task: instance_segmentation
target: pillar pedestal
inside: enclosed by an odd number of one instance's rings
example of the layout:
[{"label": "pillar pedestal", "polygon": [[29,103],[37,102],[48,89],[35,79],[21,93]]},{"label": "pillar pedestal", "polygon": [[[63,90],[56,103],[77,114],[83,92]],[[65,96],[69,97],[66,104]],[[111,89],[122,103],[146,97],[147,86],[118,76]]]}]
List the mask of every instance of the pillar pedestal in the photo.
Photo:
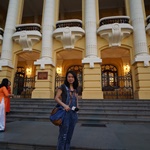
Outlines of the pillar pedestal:
[{"label": "pillar pedestal", "polygon": [[14,77],[14,75],[13,68],[12,68],[8,66],[3,66],[2,69],[2,71],[0,71],[0,82],[1,82],[3,78],[8,78],[9,81],[10,79],[11,83],[13,83]]},{"label": "pillar pedestal", "polygon": [[38,98],[53,99],[54,97],[54,80],[55,82],[54,74],[54,70],[55,70],[53,66],[51,65],[45,65],[45,69],[43,70],[40,69],[40,65],[37,65],[36,68],[36,75],[35,84],[35,88],[32,93],[32,98]]},{"label": "pillar pedestal", "polygon": [[142,62],[137,62],[139,63],[135,63],[134,66],[135,83],[134,98],[135,99],[150,99],[150,74],[149,76],[150,72],[150,66],[146,67],[145,68]]},{"label": "pillar pedestal", "polygon": [[83,73],[83,86],[82,99],[103,99],[103,94],[101,84],[101,68],[100,64],[96,64],[95,63],[94,68],[91,69],[90,66],[90,64],[84,64]]}]

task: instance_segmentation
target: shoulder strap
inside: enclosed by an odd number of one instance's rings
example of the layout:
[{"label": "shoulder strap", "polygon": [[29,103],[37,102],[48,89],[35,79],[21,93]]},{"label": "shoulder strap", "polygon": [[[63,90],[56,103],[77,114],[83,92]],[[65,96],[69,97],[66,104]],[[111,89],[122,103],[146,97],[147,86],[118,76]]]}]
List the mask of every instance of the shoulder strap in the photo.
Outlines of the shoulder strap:
[{"label": "shoulder strap", "polygon": [[64,83],[62,86],[62,100],[65,104],[66,102],[67,96],[67,92],[66,85]]}]

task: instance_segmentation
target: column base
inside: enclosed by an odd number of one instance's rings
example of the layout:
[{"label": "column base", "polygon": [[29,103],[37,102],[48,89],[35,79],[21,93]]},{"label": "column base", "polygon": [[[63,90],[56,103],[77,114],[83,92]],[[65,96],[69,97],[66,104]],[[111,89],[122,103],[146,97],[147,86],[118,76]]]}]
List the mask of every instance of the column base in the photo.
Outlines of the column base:
[{"label": "column base", "polygon": [[99,63],[95,63],[94,68],[91,69],[90,66],[90,64],[84,64],[83,75],[83,86],[82,99],[103,99],[103,94],[101,86],[101,67]]},{"label": "column base", "polygon": [[30,97],[35,98],[44,98],[53,99],[54,97],[54,85],[53,87],[55,80],[54,74],[55,68],[51,65],[46,65],[44,70],[41,70],[40,65],[37,65],[36,67],[36,71],[35,88],[32,92],[32,96]]},{"label": "column base", "polygon": [[0,71],[0,81],[4,80],[2,79],[4,78],[8,78],[8,80],[10,80],[13,85],[14,80],[14,76],[13,69],[7,66],[3,66],[2,69],[2,71]]}]

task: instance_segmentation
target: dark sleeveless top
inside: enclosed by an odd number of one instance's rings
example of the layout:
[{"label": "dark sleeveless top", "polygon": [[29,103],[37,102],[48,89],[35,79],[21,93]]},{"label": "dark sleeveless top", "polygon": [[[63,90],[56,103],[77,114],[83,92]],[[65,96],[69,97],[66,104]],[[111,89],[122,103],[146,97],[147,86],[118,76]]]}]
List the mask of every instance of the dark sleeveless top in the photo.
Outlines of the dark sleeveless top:
[{"label": "dark sleeveless top", "polygon": [[[62,102],[66,103],[67,95],[67,91],[66,86],[67,85],[63,84],[58,88],[62,90],[62,95],[61,93],[62,101]],[[76,92],[78,92],[77,89]]]},{"label": "dark sleeveless top", "polygon": [[58,88],[62,90],[62,95],[61,93],[62,101],[62,102],[66,103],[67,95],[67,90],[65,84],[63,84]]}]

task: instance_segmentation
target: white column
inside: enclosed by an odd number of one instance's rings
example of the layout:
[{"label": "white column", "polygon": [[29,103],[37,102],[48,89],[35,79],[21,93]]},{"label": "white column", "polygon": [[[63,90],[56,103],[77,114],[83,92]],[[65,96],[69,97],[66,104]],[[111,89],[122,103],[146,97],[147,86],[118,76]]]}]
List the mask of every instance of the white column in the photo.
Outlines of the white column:
[{"label": "white column", "polygon": [[142,62],[144,62],[144,66],[149,66],[150,56],[148,54],[148,50],[146,37],[145,28],[145,21],[143,11],[142,4],[142,0],[129,0],[130,7],[131,23],[132,21],[133,31],[134,42],[135,54],[135,59],[133,63],[136,62],[144,61]]},{"label": "white column", "polygon": [[36,65],[41,65],[41,69],[44,69],[45,68],[45,64],[52,64],[53,66],[52,56],[53,40],[54,21],[55,4],[55,0],[45,0],[44,11],[43,17],[42,30],[42,45],[41,58],[35,62],[33,63]]},{"label": "white column", "polygon": [[5,26],[4,33],[4,35],[2,49],[1,57],[0,61],[0,70],[2,69],[1,67],[4,66],[8,66],[12,68],[13,68],[12,61],[12,46],[13,42],[12,40],[12,36],[15,31],[15,27],[17,19],[18,13],[19,4],[19,0],[10,0],[9,3],[7,15]]},{"label": "white column", "polygon": [[82,63],[90,63],[90,66],[91,68],[94,67],[94,63],[101,63],[102,61],[101,59],[97,57],[97,35],[96,18],[96,5],[95,0],[85,0],[85,32],[86,48],[86,59],[85,57],[82,61]]}]

